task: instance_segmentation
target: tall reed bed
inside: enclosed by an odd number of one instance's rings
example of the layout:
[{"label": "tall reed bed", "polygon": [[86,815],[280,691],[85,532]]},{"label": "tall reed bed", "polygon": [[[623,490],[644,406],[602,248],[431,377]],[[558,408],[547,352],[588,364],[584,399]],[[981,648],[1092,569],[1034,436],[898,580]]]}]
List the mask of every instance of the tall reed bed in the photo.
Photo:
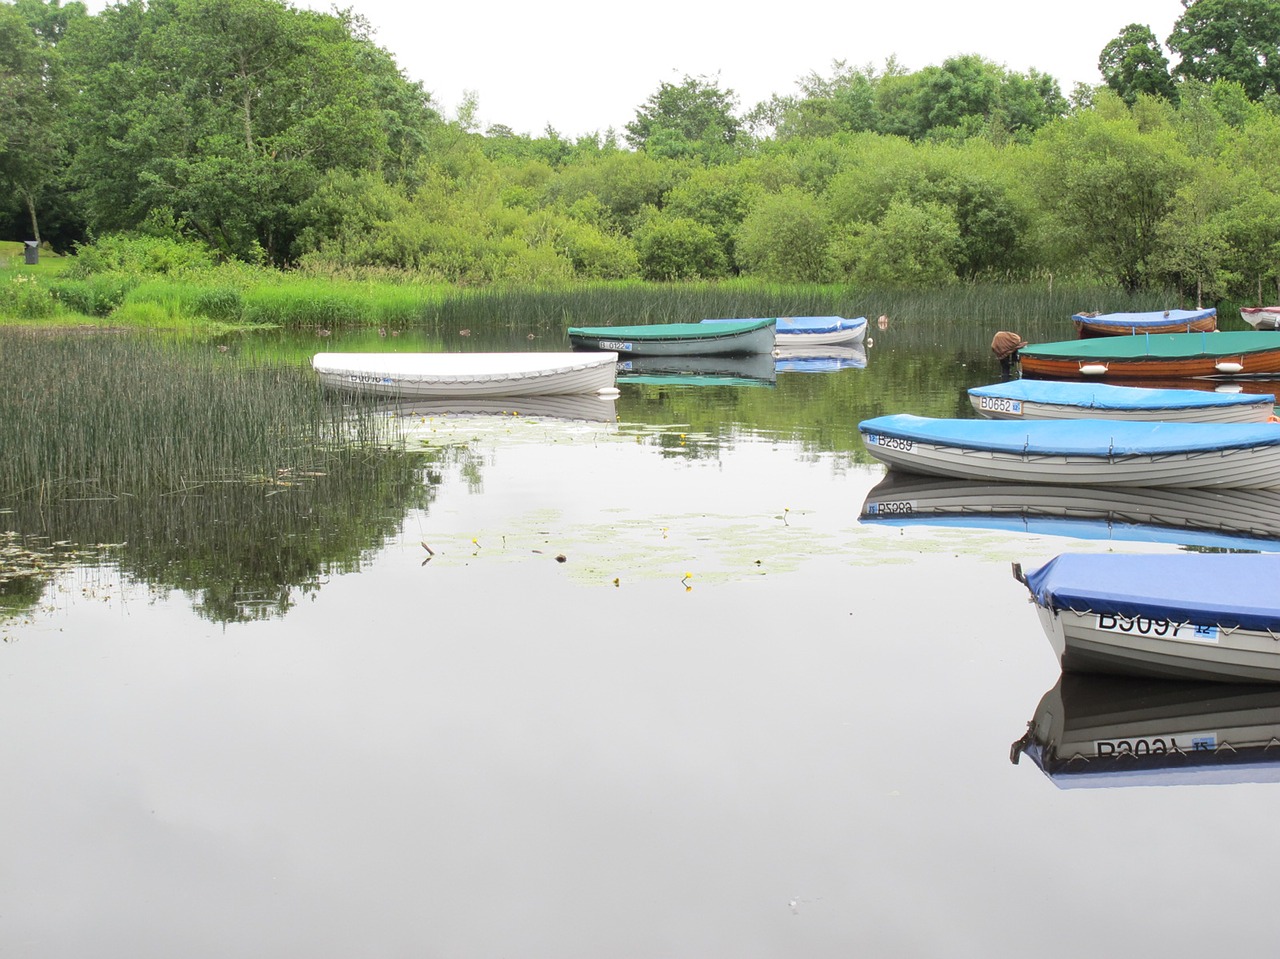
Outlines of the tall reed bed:
[{"label": "tall reed bed", "polygon": [[434,311],[442,328],[470,325],[545,332],[574,326],[692,322],[707,318],[830,315],[880,317],[923,331],[940,328],[969,330],[976,342],[1000,329],[1058,328],[1075,313],[1083,311],[1109,312],[1163,308],[1180,305],[1161,295],[1128,296],[1121,291],[1080,283],[1053,283],[1047,279],[1019,284],[968,283],[928,289],[865,289],[826,285],[782,285],[743,280],[708,283],[662,284],[631,282],[584,284],[549,290],[492,288],[460,292],[442,299]]},{"label": "tall reed bed", "polygon": [[911,323],[961,325],[973,330],[976,339],[1000,327],[1034,331],[1039,323],[1053,324],[1081,311],[1111,312],[1188,306],[1175,296],[1151,293],[1131,296],[1118,289],[1078,281],[1056,282],[1050,277],[1014,282],[969,282],[924,289],[902,288],[867,289],[843,285],[774,284],[750,279],[666,284],[632,281],[568,283],[551,286],[465,288],[385,278],[367,280],[212,268],[179,276],[108,273],[68,276],[37,283],[11,283],[0,291],[0,315],[21,316],[39,306],[46,314],[56,307],[87,316],[108,317],[116,325],[161,328],[206,324],[294,330],[415,329],[436,333],[476,327],[542,335],[572,326],[687,322],[713,317],[834,315],[880,317]]},{"label": "tall reed bed", "polygon": [[443,299],[457,294],[451,288],[410,284],[373,283],[300,277],[278,283],[256,286],[244,292],[241,319],[251,325],[296,328],[310,327],[327,328],[384,326],[427,326],[438,318],[438,306]]},{"label": "tall reed bed", "polygon": [[208,347],[179,350],[132,335],[108,334],[57,335],[10,332],[0,335],[0,373],[9,387],[0,394],[0,490],[0,500],[36,491],[53,498],[72,496],[131,496],[188,491],[205,484],[256,479],[269,482],[288,470],[306,467],[318,447],[345,440],[351,423],[332,413],[308,369],[252,367]]},{"label": "tall reed bed", "polygon": [[399,528],[407,509],[425,509],[434,494],[431,454],[405,452],[393,420],[379,414],[372,401],[342,401],[322,393],[309,367],[258,364],[201,344],[166,344],[128,334],[61,334],[0,331],[0,372],[8,386],[0,399],[0,612],[37,600],[47,577],[71,558],[94,562],[108,556],[121,570],[157,588],[191,592],[197,612],[221,623],[280,615],[292,605],[297,590],[311,591],[331,572],[354,569]]}]

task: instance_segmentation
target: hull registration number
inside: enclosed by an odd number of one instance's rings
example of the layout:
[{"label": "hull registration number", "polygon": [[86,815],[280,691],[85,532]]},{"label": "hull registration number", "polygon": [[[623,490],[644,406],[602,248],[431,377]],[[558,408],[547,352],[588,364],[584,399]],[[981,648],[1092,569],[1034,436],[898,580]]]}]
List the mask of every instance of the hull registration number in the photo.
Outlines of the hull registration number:
[{"label": "hull registration number", "polygon": [[979,407],[981,411],[999,412],[1014,415],[1022,415],[1022,401],[1008,398],[981,396],[979,400]]},{"label": "hull registration number", "polygon": [[914,445],[913,440],[896,437],[886,436],[881,434],[869,433],[867,436],[869,444],[904,452],[912,452]]},{"label": "hull registration number", "polygon": [[598,348],[604,351],[629,352],[633,350],[632,342],[620,341],[600,340],[598,344]]},{"label": "hull registration number", "polygon": [[1211,751],[1217,747],[1217,735],[1213,732],[1190,732],[1164,736],[1151,736],[1120,739],[1095,741],[1095,750],[1097,755],[1104,758],[1125,755],[1138,756],[1158,756],[1170,753],[1183,753],[1197,751]]},{"label": "hull registration number", "polygon": [[866,511],[868,515],[906,515],[914,513],[914,503],[910,501],[887,501],[867,504]]},{"label": "hull registration number", "polygon": [[1175,623],[1165,619],[1142,617],[1128,617],[1116,614],[1097,614],[1097,626],[1098,630],[1150,637],[1176,639],[1186,641],[1217,643],[1219,639],[1219,631],[1217,626],[1201,626],[1184,623]]}]

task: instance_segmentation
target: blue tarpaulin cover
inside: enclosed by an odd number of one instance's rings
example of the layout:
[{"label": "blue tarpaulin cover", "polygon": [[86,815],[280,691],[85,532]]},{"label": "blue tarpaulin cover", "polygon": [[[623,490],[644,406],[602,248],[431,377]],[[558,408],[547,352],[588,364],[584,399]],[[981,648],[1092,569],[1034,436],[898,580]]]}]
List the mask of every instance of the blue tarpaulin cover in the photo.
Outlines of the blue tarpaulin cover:
[{"label": "blue tarpaulin cover", "polygon": [[1250,405],[1275,405],[1275,396],[1271,394],[1222,393],[1195,389],[1159,389],[1076,382],[1018,379],[1002,383],[973,388],[968,391],[971,396],[1002,398],[1103,410],[1158,410]]},{"label": "blue tarpaulin cover", "polygon": [[[837,316],[814,316],[810,317],[776,317],[776,330],[777,334],[790,333],[828,333],[845,330],[855,330],[867,324],[866,317],[848,318]],[[701,321],[703,323],[716,323],[747,322],[741,319],[719,318],[708,318]]]},{"label": "blue tarpaulin cover", "polygon": [[1160,327],[1175,323],[1188,323],[1217,315],[1215,307],[1197,310],[1178,310],[1116,313],[1091,316],[1083,314],[1073,315],[1073,321],[1088,323],[1101,326],[1113,326],[1141,330],[1148,327]]},{"label": "blue tarpaulin cover", "polygon": [[1039,605],[1051,608],[1112,613],[1130,617],[1147,617],[1175,622],[1280,632],[1280,554],[1184,554],[1162,555],[1066,553],[1024,576],[1027,586]]},{"label": "blue tarpaulin cover", "polygon": [[987,451],[1043,455],[1098,456],[1145,455],[1280,445],[1280,425],[1268,423],[1196,423],[1130,422],[1101,419],[1023,421],[931,418],[908,414],[893,414],[861,421],[858,429],[864,434],[877,434],[929,444]]},{"label": "blue tarpaulin cover", "polygon": [[778,334],[791,333],[827,333],[845,330],[854,330],[867,324],[866,317],[848,318],[836,316],[812,316],[810,317],[779,317],[776,329]]}]

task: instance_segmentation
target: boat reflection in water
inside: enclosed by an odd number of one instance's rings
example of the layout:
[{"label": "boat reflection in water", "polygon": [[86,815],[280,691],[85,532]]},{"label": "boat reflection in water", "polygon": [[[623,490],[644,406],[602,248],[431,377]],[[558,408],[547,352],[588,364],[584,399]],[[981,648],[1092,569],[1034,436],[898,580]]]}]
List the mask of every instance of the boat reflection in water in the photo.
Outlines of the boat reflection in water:
[{"label": "boat reflection in water", "polygon": [[502,396],[429,400],[417,400],[379,404],[375,411],[391,417],[426,417],[515,416],[595,422],[614,422],[616,418],[616,396],[583,393],[573,394],[530,396]]},{"label": "boat reflection in water", "polygon": [[634,356],[620,357],[616,367],[618,382],[664,385],[699,386],[725,385],[742,386],[774,386],[776,382],[774,359],[770,353],[739,356],[722,355]]},{"label": "boat reflection in water", "polygon": [[882,481],[869,491],[861,508],[860,521],[902,525],[942,526],[992,529],[1088,539],[1166,543],[1198,547],[1269,552],[1280,552],[1280,490],[1201,490],[1138,488],[1110,488],[1008,483],[926,477],[890,470]]},{"label": "boat reflection in water", "polygon": [[1208,784],[1280,781],[1280,686],[1186,682],[1065,673],[1041,699],[1025,735],[1013,743],[1009,757],[1016,764],[1024,753],[1060,788]]},{"label": "boat reflection in water", "polygon": [[861,369],[867,367],[867,355],[864,347],[860,344],[855,346],[837,346],[785,347],[780,344],[775,353],[775,368],[777,372],[831,372],[847,369]]}]

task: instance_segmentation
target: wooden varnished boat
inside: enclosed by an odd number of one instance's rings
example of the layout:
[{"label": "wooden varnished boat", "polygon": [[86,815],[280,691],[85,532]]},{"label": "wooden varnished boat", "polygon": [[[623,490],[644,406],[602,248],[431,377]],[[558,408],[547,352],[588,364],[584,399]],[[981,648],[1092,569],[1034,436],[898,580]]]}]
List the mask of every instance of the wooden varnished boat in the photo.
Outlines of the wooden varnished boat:
[{"label": "wooden varnished boat", "polygon": [[1074,315],[1072,319],[1079,337],[1134,335],[1142,333],[1211,332],[1217,329],[1217,314],[1214,308],[1193,310],[1172,310],[1102,314],[1084,313]]},{"label": "wooden varnished boat", "polygon": [[1218,378],[1280,376],[1280,339],[1271,333],[1254,331],[1212,332],[1114,336],[1029,345],[1020,350],[1019,360],[1023,376],[1054,379],[1157,378],[1211,377]]}]

